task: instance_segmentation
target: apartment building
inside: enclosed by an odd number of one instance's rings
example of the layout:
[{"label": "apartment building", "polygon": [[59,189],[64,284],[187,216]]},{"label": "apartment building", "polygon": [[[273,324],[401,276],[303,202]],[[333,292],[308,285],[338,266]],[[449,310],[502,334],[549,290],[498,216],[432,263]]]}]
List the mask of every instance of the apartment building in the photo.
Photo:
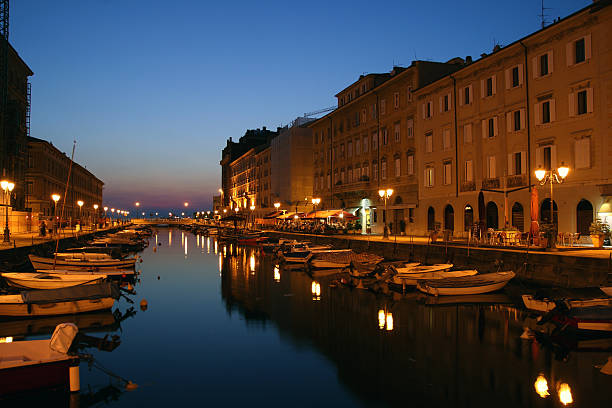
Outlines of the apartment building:
[{"label": "apartment building", "polygon": [[[459,58],[445,63],[415,61],[408,67],[394,67],[390,73],[384,73],[363,75],[355,82],[336,95],[338,106],[336,110],[308,125],[313,130],[314,177],[313,196],[321,199],[321,208],[343,208],[360,217],[363,234],[382,232],[385,220],[391,224],[391,229],[397,231],[402,221],[409,225],[415,221],[414,215],[418,202],[418,179],[416,173],[414,128],[417,115],[414,91],[428,83],[460,68],[463,64]],[[379,189],[394,189],[393,194],[385,205],[378,193]]]},{"label": "apartment building", "polygon": [[472,62],[468,59],[462,69],[414,91],[417,108],[415,127],[418,175],[423,178],[419,185],[419,205],[416,211],[416,232],[423,234],[435,228],[451,229],[455,235],[465,235],[478,217],[477,204],[479,192],[484,194],[486,210],[486,227],[496,229],[509,224],[523,231],[529,230],[531,189],[536,188],[539,194],[539,222],[550,222],[550,185],[541,186],[533,173],[538,168],[557,169],[562,163],[571,169],[563,183],[553,185],[553,216],[561,231],[588,234],[588,226],[612,193],[610,158],[612,152],[610,142],[612,122],[612,9],[609,2],[598,1],[581,10],[505,47],[496,47],[492,53]]}]

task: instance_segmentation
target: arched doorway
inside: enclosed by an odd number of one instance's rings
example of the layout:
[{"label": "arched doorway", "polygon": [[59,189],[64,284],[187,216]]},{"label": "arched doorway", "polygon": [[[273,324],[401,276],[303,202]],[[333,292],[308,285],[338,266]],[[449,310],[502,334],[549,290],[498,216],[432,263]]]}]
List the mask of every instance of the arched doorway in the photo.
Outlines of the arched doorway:
[{"label": "arched doorway", "polygon": [[427,230],[430,231],[434,230],[435,228],[435,212],[432,206],[428,208],[427,219]]},{"label": "arched doorway", "polygon": [[491,201],[487,203],[486,208],[486,228],[498,229],[498,208],[495,202]]},{"label": "arched doorway", "polygon": [[474,211],[472,206],[468,204],[468,205],[465,206],[464,211],[464,231],[470,231],[474,223]]},{"label": "arched doorway", "polygon": [[576,209],[577,231],[582,236],[589,235],[589,230],[590,226],[593,221],[593,207],[591,203],[586,199],[582,199],[578,204]]},{"label": "arched doorway", "polygon": [[[542,201],[540,208],[540,222],[544,224],[551,224],[550,207],[550,198],[546,198],[546,199]],[[558,225],[558,208],[556,203],[553,199],[553,222]]]},{"label": "arched doorway", "polygon": [[450,204],[445,207],[444,212],[444,229],[447,230],[454,231],[454,210],[453,208]]},{"label": "arched doorway", "polygon": [[512,225],[520,231],[524,231],[524,211],[523,206],[519,203],[517,202],[516,201],[512,207]]}]

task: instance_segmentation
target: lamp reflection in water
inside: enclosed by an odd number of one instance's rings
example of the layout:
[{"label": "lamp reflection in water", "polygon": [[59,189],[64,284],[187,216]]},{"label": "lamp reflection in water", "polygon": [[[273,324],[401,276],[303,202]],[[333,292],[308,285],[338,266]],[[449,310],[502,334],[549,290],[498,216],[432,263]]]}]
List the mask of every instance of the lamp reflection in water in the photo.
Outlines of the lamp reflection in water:
[{"label": "lamp reflection in water", "polygon": [[573,403],[573,399],[570,387],[567,383],[561,383],[558,388],[558,394],[560,402],[564,405],[572,404]]},{"label": "lamp reflection in water", "polygon": [[386,329],[388,331],[393,331],[394,327],[394,323],[392,314],[391,312],[387,312],[383,309],[379,309],[378,314],[378,321],[379,329],[382,330]]},{"label": "lamp reflection in water", "polygon": [[321,287],[319,282],[315,281],[313,281],[311,285],[311,294],[312,292],[313,301],[320,301],[321,297]]},{"label": "lamp reflection in water", "polygon": [[216,240],[214,242],[214,253],[217,254],[218,252],[218,244]]},{"label": "lamp reflection in water", "polygon": [[255,256],[253,252],[250,256],[249,260],[249,264],[251,273],[251,275],[254,275],[255,273],[255,267],[256,265],[255,260]]},{"label": "lamp reflection in water", "polygon": [[185,258],[187,258],[188,250],[187,238],[186,240],[185,238],[184,243],[184,250]]},{"label": "lamp reflection in water", "polygon": [[158,235],[156,232],[155,237],[155,245],[157,248],[158,244]]},{"label": "lamp reflection in water", "polygon": [[172,230],[170,230],[169,233],[169,246],[173,245],[172,244]]},{"label": "lamp reflection in water", "polygon": [[225,246],[223,246],[223,255],[224,257],[227,256],[227,247]]},{"label": "lamp reflection in water", "polygon": [[210,237],[207,237],[206,243],[207,247],[207,253],[210,253]]},{"label": "lamp reflection in water", "polygon": [[198,235],[196,235],[197,239],[197,247],[201,246],[200,245],[200,236]]},{"label": "lamp reflection in water", "polygon": [[545,377],[541,374],[537,377],[537,378],[534,384],[535,389],[537,394],[542,398],[545,398],[550,395],[549,390],[548,383]]},{"label": "lamp reflection in water", "polygon": [[221,277],[222,267],[223,258],[221,254],[219,254],[218,264],[219,266],[219,273]]},{"label": "lamp reflection in water", "polygon": [[276,282],[280,282],[281,277],[280,272],[279,265],[275,265],[274,268],[274,281]]}]

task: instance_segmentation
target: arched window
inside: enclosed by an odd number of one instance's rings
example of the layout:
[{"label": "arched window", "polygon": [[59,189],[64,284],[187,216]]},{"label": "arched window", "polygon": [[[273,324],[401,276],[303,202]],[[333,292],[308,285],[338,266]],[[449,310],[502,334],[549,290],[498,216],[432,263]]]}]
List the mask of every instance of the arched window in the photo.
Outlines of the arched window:
[{"label": "arched window", "polygon": [[517,202],[516,201],[512,207],[512,226],[516,227],[518,230],[523,231],[524,229],[524,211],[523,206],[519,203]]},{"label": "arched window", "polygon": [[474,223],[474,212],[473,207],[469,204],[467,204],[464,209],[464,231],[469,231],[472,227]]},{"label": "arched window", "polygon": [[491,201],[487,203],[486,208],[486,228],[498,229],[499,224],[498,223],[498,208],[495,202]]},{"label": "arched window", "polygon": [[445,207],[444,212],[444,229],[454,231],[454,210],[453,208],[450,204]]},{"label": "arched window", "polygon": [[403,201],[401,195],[400,197],[399,195],[395,197],[394,202],[395,205],[402,204]]},{"label": "arched window", "polygon": [[431,231],[435,229],[435,211],[432,206],[428,208],[427,219],[427,227],[428,231]]},{"label": "arched window", "polygon": [[589,230],[590,226],[593,221],[593,207],[591,203],[586,199],[582,199],[578,204],[576,209],[577,231],[575,231],[583,235],[589,235]]},{"label": "arched window", "polygon": [[[540,208],[540,222],[544,224],[551,224],[550,209],[550,198],[546,198],[546,199],[542,201]],[[558,222],[558,210],[556,202],[553,199],[553,221],[556,225]]]}]

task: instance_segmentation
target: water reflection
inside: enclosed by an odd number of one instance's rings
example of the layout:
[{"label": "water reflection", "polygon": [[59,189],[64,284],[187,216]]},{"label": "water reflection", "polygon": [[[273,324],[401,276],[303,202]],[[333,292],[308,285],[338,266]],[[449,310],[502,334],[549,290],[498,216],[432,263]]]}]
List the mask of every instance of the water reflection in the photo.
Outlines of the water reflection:
[{"label": "water reflection", "polygon": [[410,405],[487,407],[494,403],[502,407],[535,406],[549,393],[550,383],[558,396],[555,404],[572,404],[577,393],[581,397],[581,406],[606,406],[612,398],[611,387],[599,387],[606,376],[593,369],[581,375],[576,367],[600,365],[609,354],[572,352],[571,361],[555,360],[554,350],[533,340],[520,340],[527,315],[521,308],[506,304],[491,304],[497,301],[508,303],[510,299],[502,293],[488,298],[473,298],[474,303],[461,304],[461,299],[454,299],[452,303],[422,304],[420,295],[414,292],[389,296],[329,285],[333,277],[314,280],[304,272],[284,269],[267,258],[256,256],[256,275],[248,274],[253,268],[251,257],[239,257],[240,262],[225,259],[222,268],[221,291],[229,313],[239,312],[248,325],[273,323],[282,336],[297,344],[312,343],[320,353],[336,364],[340,383],[345,385],[362,401],[377,401],[385,405],[406,405],[409,397]]},{"label": "water reflection", "polygon": [[168,246],[171,247],[172,245],[172,229],[170,229],[168,233],[169,235],[169,239],[168,237],[169,242]]}]

